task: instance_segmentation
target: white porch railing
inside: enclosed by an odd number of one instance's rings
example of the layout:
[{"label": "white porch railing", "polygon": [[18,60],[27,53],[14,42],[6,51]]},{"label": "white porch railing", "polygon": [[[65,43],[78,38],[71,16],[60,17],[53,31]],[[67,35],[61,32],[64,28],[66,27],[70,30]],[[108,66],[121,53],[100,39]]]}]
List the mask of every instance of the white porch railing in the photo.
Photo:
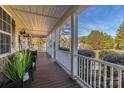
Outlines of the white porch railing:
[{"label": "white porch railing", "polygon": [[90,87],[99,88],[110,88],[108,87],[112,88],[115,87],[115,88],[119,87],[118,88],[124,87],[124,83],[123,85],[124,79],[123,80],[124,76],[123,74],[124,68],[124,66],[119,65],[104,61],[93,59],[95,58],[91,58],[80,55],[78,55],[78,78],[88,86]]}]

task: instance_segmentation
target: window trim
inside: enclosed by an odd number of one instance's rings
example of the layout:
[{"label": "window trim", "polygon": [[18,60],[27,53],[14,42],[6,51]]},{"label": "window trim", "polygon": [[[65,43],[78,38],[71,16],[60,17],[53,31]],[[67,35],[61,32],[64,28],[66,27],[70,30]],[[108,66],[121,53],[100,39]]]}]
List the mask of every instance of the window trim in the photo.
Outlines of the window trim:
[{"label": "window trim", "polygon": [[[12,54],[13,53],[12,48],[12,15],[3,7],[5,6],[0,5],[0,6],[10,17],[11,24],[9,24],[1,18],[0,19],[1,20],[5,22],[9,25],[10,25],[11,29],[10,28],[11,31],[10,32],[6,32],[2,30],[0,30],[0,33],[7,35],[11,36],[10,37],[10,52],[5,52],[7,53],[0,54],[0,58],[2,58]],[[3,17],[3,14],[2,15]],[[2,25],[3,27],[3,24]],[[15,52],[15,51],[14,50],[14,52]]]}]

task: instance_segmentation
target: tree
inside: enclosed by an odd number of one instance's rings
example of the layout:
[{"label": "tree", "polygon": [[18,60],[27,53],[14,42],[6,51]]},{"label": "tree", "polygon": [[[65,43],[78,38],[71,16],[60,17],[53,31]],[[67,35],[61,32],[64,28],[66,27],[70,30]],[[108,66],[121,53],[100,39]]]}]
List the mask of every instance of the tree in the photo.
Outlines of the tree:
[{"label": "tree", "polygon": [[115,37],[115,42],[118,47],[121,45],[124,45],[124,21],[120,26],[120,27],[117,32],[116,39]]},{"label": "tree", "polygon": [[89,35],[88,38],[89,36],[90,43],[89,43],[93,48],[94,49],[99,50],[101,47],[101,45],[103,37],[102,33],[97,30],[93,30]]},{"label": "tree", "polygon": [[111,36],[106,33],[101,32],[97,30],[95,30],[91,31],[91,33],[87,36],[83,36],[79,38],[79,43],[82,42],[85,44],[89,44],[92,48],[96,50],[103,49],[108,49],[113,48],[114,44],[114,40]]}]

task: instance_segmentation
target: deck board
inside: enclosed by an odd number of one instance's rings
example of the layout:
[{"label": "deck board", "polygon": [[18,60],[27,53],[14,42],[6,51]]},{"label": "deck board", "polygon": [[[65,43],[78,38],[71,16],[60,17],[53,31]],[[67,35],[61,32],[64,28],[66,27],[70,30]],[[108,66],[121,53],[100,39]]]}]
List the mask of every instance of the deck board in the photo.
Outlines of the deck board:
[{"label": "deck board", "polygon": [[37,64],[37,69],[34,75],[34,80],[32,84],[32,88],[78,88],[80,87],[75,81],[71,79],[65,71],[57,64],[53,61],[51,57],[50,57],[45,53],[38,52],[40,53],[38,53]]}]

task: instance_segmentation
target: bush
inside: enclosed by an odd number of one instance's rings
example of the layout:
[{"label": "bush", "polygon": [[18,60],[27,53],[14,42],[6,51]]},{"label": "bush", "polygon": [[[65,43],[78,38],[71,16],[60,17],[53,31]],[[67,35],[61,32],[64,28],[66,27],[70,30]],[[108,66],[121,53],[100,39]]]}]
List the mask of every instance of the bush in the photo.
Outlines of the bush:
[{"label": "bush", "polygon": [[109,54],[114,54],[116,52],[110,51],[100,51],[99,54],[99,58],[101,59],[105,58],[103,57]]},{"label": "bush", "polygon": [[[78,54],[88,57],[96,58],[95,57],[95,52],[91,50],[85,49],[79,49],[78,52]],[[58,49],[66,51],[70,51],[69,48],[61,47]]]},{"label": "bush", "polygon": [[112,63],[124,65],[124,55],[120,54],[116,52],[110,51],[101,51],[100,54],[100,59],[104,60],[105,61],[112,62]]},{"label": "bush", "polygon": [[78,54],[88,57],[96,58],[95,57],[95,52],[91,50],[81,49],[79,51],[78,49]]},{"label": "bush", "polygon": [[63,47],[59,47],[59,50],[70,51],[69,48]]}]

